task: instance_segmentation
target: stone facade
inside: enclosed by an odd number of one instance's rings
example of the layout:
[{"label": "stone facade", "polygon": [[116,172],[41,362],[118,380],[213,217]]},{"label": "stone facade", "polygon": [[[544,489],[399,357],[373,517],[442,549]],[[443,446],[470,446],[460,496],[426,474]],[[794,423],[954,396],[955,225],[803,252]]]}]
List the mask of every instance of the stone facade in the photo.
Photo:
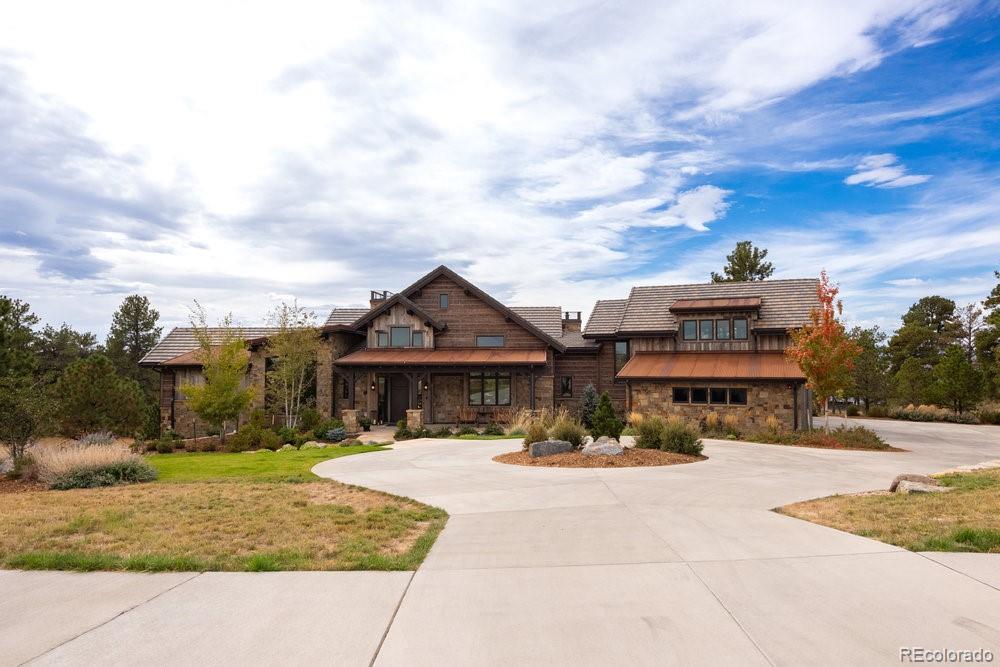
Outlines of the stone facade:
[{"label": "stone facade", "polygon": [[423,414],[423,410],[418,408],[419,409],[412,409],[406,410],[406,425],[411,431],[420,429],[424,426]]},{"label": "stone facade", "polygon": [[[676,415],[692,421],[699,421],[709,412],[715,411],[721,418],[733,414],[737,419],[739,428],[749,430],[763,427],[768,417],[772,415],[778,418],[786,428],[793,429],[795,422],[796,395],[800,413],[799,426],[803,427],[802,413],[805,402],[805,392],[801,386],[786,382],[761,382],[755,383],[718,381],[710,383],[702,382],[671,383],[667,382],[636,382],[631,384],[631,409],[642,414],[654,414],[666,417]],[[673,403],[673,386],[694,387],[730,387],[747,389],[747,405]]]}]

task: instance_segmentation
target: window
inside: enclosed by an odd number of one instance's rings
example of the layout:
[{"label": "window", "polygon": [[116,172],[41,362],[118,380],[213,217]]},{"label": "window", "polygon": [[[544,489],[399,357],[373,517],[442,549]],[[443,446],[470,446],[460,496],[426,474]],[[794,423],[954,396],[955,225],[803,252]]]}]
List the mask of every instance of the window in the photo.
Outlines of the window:
[{"label": "window", "polygon": [[412,347],[423,347],[424,343],[424,333],[421,331],[413,331],[412,336]]},{"label": "window", "polygon": [[737,405],[747,405],[747,389],[743,388],[731,388],[728,390],[729,394],[729,403]]},{"label": "window", "polygon": [[376,333],[377,339],[377,347],[388,347],[389,343],[389,337],[387,332],[383,331],[379,331]]},{"label": "window", "polygon": [[702,340],[713,340],[714,321],[712,320],[699,320],[699,338]]},{"label": "window", "polygon": [[704,404],[708,402],[708,388],[696,387],[690,389],[691,399],[691,403]]},{"label": "window", "polygon": [[724,388],[710,388],[710,402],[714,404],[727,404],[727,390]]},{"label": "window", "polygon": [[628,341],[616,341],[614,344],[614,364],[615,374],[617,375],[628,361],[629,359],[629,345]]},{"label": "window", "polygon": [[350,399],[350,386],[349,381],[345,378],[341,378],[341,398],[345,400]]},{"label": "window", "polygon": [[449,306],[449,295],[446,293],[440,293],[439,296],[439,309],[447,309]]},{"label": "window", "polygon": [[716,320],[716,339],[721,340],[729,340],[731,336],[730,325],[730,321],[725,319],[721,320]]},{"label": "window", "polygon": [[511,394],[510,375],[506,373],[474,373],[469,375],[469,406],[489,406],[496,405],[505,406],[511,404]]},{"label": "window", "polygon": [[674,387],[672,391],[672,399],[674,403],[688,403],[690,399],[690,390],[686,387]]},{"label": "window", "polygon": [[694,320],[685,320],[683,323],[683,340],[697,340],[697,322]]},{"label": "window", "polygon": [[476,335],[476,347],[504,347],[504,336],[500,335]]},{"label": "window", "polygon": [[560,381],[560,397],[572,397],[572,377],[562,377]]},{"label": "window", "polygon": [[397,327],[390,327],[390,347],[409,347],[411,343],[411,329],[408,327]]},{"label": "window", "polygon": [[737,340],[745,340],[748,338],[747,319],[733,319],[733,338]]}]

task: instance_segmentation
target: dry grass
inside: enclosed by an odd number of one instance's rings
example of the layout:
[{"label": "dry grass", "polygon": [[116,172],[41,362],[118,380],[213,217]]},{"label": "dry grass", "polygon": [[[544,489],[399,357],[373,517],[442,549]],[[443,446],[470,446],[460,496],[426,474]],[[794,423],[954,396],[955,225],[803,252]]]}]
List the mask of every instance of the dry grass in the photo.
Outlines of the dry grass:
[{"label": "dry grass", "polygon": [[493,460],[501,463],[539,467],[600,468],[615,468],[674,465],[706,460],[704,456],[692,456],[650,449],[626,448],[622,455],[614,456],[585,456],[579,451],[574,451],[542,457],[532,457],[525,451],[512,452],[495,456]]},{"label": "dry grass", "polygon": [[46,483],[51,483],[61,476],[75,471],[97,469],[129,461],[143,463],[144,459],[139,455],[131,452],[128,447],[116,444],[110,445],[72,445],[60,447],[39,447],[31,450],[32,459],[36,468],[39,481]]},{"label": "dry grass", "polygon": [[446,519],[443,512],[406,499],[333,482],[323,481],[297,484],[230,482],[154,484],[57,492],[39,491],[5,494],[0,509],[0,565],[18,568],[173,570],[278,570],[413,569],[420,563]]},{"label": "dry grass", "polygon": [[955,489],[947,493],[907,494],[876,493],[832,496],[788,505],[777,510],[785,514],[916,551],[978,551],[1000,553],[1000,469],[970,473],[942,475],[939,480]]}]

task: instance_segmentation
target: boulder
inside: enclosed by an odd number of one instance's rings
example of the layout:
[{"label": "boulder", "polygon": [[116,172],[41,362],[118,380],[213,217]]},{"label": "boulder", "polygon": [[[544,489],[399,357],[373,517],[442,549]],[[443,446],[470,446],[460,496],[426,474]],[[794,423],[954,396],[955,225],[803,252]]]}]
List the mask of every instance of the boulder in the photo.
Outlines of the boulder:
[{"label": "boulder", "polygon": [[324,445],[316,441],[306,441],[299,449],[309,449],[320,448],[324,447]]},{"label": "boulder", "polygon": [[911,493],[926,493],[947,492],[952,490],[952,487],[947,487],[939,485],[933,485],[904,480],[899,483],[896,489],[896,493],[910,494]]},{"label": "boulder", "polygon": [[295,451],[298,449],[297,448],[290,444],[285,444],[280,448],[276,451],[281,452]]},{"label": "boulder", "polygon": [[[612,456],[621,455],[625,452],[623,446],[613,439],[601,437],[598,441],[586,446],[582,451],[582,455],[593,456]],[[606,442],[599,442],[604,439]]]},{"label": "boulder", "polygon": [[901,482],[909,482],[932,486],[940,486],[940,482],[934,478],[925,475],[913,474],[900,474],[894,478],[888,490],[891,492],[896,492]]},{"label": "boulder", "polygon": [[573,451],[573,445],[567,441],[559,440],[546,440],[530,444],[528,449],[530,457],[541,457]]}]

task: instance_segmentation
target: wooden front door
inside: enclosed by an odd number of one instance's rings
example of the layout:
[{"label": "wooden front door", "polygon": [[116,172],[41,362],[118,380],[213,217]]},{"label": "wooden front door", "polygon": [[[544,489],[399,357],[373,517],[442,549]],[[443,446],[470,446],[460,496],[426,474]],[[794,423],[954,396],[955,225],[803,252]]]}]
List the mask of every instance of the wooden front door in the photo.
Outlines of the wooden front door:
[{"label": "wooden front door", "polygon": [[406,411],[410,406],[410,384],[408,378],[401,374],[392,374],[387,379],[389,386],[389,422],[395,423],[406,418]]}]

